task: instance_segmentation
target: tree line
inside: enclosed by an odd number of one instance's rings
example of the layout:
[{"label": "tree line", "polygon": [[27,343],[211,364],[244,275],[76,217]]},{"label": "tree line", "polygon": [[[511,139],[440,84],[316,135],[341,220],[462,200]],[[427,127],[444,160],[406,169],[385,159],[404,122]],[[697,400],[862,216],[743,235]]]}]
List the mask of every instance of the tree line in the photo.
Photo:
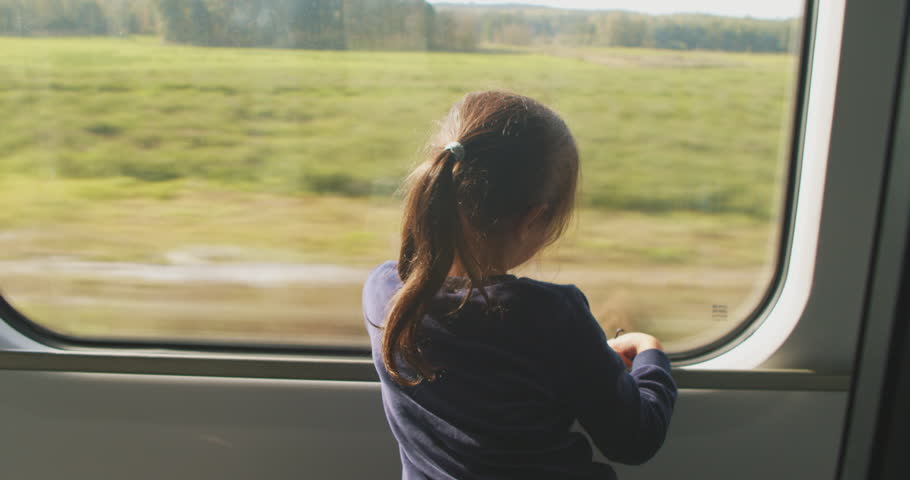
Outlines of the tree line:
[{"label": "tree line", "polygon": [[540,44],[556,44],[578,46],[609,46],[691,50],[693,49],[760,52],[786,52],[792,50],[799,28],[799,19],[770,20],[762,19],[724,17],[700,14],[651,15],[620,11],[577,11],[540,8],[466,7],[448,4],[444,10],[471,17],[478,33],[480,42],[520,46]]},{"label": "tree line", "polygon": [[447,50],[469,51],[476,49],[476,36],[460,34],[465,31],[459,17],[452,13],[439,13],[434,7],[423,0],[157,0],[161,31],[166,40],[181,43],[215,46],[296,48],[316,49]]},{"label": "tree line", "polygon": [[56,35],[99,35],[122,34],[157,34],[159,24],[156,5],[150,0],[0,0],[0,35],[29,36]]},{"label": "tree line", "polygon": [[436,50],[473,51],[482,43],[522,46],[553,44],[580,46],[610,46],[766,52],[783,52],[791,50],[798,27],[797,20],[766,20],[698,15],[667,15],[657,16],[616,11],[573,11],[543,8],[456,6],[452,4],[433,6],[423,0],[0,0],[0,35],[36,36],[45,35],[159,35],[170,42],[209,46],[339,49]]},{"label": "tree line", "polygon": [[464,17],[450,12],[440,12],[423,0],[0,0],[0,35],[36,36],[49,35],[116,35],[157,34],[172,42],[209,46],[261,47],[323,49],[467,50],[475,50],[477,37],[470,26],[463,25]]}]

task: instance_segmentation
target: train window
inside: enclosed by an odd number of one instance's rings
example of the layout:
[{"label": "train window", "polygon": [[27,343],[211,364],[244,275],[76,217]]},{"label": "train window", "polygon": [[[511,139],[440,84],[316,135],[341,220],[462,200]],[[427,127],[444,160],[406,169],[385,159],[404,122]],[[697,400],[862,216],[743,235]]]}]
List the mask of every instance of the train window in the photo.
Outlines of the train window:
[{"label": "train window", "polygon": [[229,342],[238,344],[367,347],[358,294],[370,267],[396,256],[399,202],[395,187],[418,156],[436,118],[467,91],[500,87],[534,96],[564,115],[581,145],[583,176],[577,224],[562,242],[521,272],[544,280],[579,284],[605,328],[641,329],[660,336],[674,353],[702,348],[740,328],[762,304],[776,281],[789,209],[786,201],[800,77],[802,11],[791,2],[653,2],[637,13],[638,2],[536,2],[527,6],[414,0],[245,1],[233,0],[67,0],[27,2],[0,0],[0,173],[0,287],[6,300],[35,326],[70,340]]}]

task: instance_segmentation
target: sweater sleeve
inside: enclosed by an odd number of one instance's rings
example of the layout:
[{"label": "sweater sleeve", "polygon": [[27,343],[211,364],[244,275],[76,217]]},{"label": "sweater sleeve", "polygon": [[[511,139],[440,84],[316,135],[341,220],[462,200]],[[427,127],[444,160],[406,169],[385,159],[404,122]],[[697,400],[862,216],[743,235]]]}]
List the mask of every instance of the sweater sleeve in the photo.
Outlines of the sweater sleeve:
[{"label": "sweater sleeve", "polygon": [[624,363],[618,354],[609,347],[604,332],[591,314],[585,296],[573,286],[571,311],[563,327],[565,333],[560,336],[560,351],[565,352],[563,360],[558,362],[561,368],[558,373],[567,391],[568,404],[596,446],[608,459],[621,463],[637,465],[646,462],[658,451],[664,441],[677,395],[677,388],[671,376],[669,358],[660,350],[649,350],[639,353],[633,362],[631,372],[627,372]]}]

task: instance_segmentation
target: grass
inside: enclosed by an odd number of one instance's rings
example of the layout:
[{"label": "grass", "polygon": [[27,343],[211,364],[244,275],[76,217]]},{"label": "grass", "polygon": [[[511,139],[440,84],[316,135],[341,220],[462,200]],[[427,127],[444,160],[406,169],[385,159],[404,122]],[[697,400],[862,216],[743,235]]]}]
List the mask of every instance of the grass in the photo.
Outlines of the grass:
[{"label": "grass", "polygon": [[0,49],[7,53],[0,60],[0,113],[6,121],[0,166],[5,172],[73,178],[130,177],[150,182],[192,178],[261,191],[335,193],[352,196],[388,195],[415,159],[435,120],[468,90],[504,87],[536,97],[560,110],[575,132],[584,156],[584,203],[596,206],[655,212],[684,209],[707,212],[737,212],[769,218],[775,214],[775,186],[780,179],[780,150],[786,139],[785,120],[795,61],[789,56],[704,53],[687,54],[627,49],[581,49],[543,53],[456,54],[401,52],[328,52],[180,47],[164,45],[156,39],[0,39]]},{"label": "grass", "polygon": [[[506,87],[538,98],[561,112],[578,138],[583,160],[582,208],[578,227],[540,264],[526,270],[543,279],[577,283],[588,293],[599,319],[608,327],[623,325],[653,331],[677,348],[722,331],[749,312],[765,287],[775,253],[782,154],[795,61],[791,56],[655,51],[640,49],[553,49],[474,54],[395,52],[336,52],[203,48],[166,45],[153,38],[0,39],[0,118],[5,119],[0,146],[0,261],[9,267],[0,287],[28,315],[60,331],[78,335],[218,338],[251,341],[363,343],[358,281],[334,285],[300,282],[266,288],[247,282],[165,282],[143,278],[110,278],[82,271],[48,271],[23,265],[60,259],[111,264],[172,265],[190,252],[202,266],[233,263],[338,264],[366,273],[369,266],[395,256],[399,206],[392,193],[415,160],[436,119],[468,90]],[[730,305],[730,319],[712,318],[711,306]]]},{"label": "grass", "polygon": [[[400,205],[394,198],[354,198],[306,193],[291,195],[232,190],[186,181],[148,183],[129,178],[36,180],[28,177],[0,177],[0,230],[29,236],[28,242],[13,234],[0,249],[0,262],[52,254],[74,256],[87,261],[166,264],[169,252],[194,245],[239,245],[244,247],[221,261],[250,262],[328,263],[366,267],[396,255]],[[661,214],[602,210],[589,207],[581,209],[578,222],[549,256],[550,261],[564,265],[607,265],[617,267],[633,267],[641,265],[700,265],[726,267],[763,265],[769,254],[762,245],[773,232],[768,222],[739,214],[710,215],[688,212]]]},{"label": "grass", "polygon": [[[56,330],[70,334],[108,337],[195,338],[240,341],[363,344],[365,340],[359,305],[359,288],[370,267],[396,255],[399,206],[396,200],[306,194],[294,195],[228,190],[182,180],[147,184],[130,178],[38,181],[25,177],[11,177],[0,182],[0,199],[6,207],[0,221],[0,268],[4,269],[3,292],[25,313]],[[776,246],[772,223],[739,214],[707,214],[684,212],[653,214],[584,208],[563,241],[521,273],[545,280],[578,284],[589,296],[593,309],[606,328],[644,329],[662,336],[671,345],[681,349],[691,337],[722,331],[753,308],[756,295],[765,288]],[[233,279],[181,280],[109,275],[90,269],[65,267],[70,260],[100,264],[175,267],[188,263],[204,270],[220,264],[251,265],[249,281]],[[264,286],[255,281],[257,265],[298,264],[344,264],[358,271],[349,281],[292,281]],[[730,321],[720,322],[710,315],[713,304],[731,305]]]}]

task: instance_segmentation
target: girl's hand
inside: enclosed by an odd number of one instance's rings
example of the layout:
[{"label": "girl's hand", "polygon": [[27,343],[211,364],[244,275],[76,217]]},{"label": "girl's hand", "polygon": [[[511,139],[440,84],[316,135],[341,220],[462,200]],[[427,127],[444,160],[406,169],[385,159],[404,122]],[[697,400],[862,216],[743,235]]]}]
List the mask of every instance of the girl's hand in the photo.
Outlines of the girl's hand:
[{"label": "girl's hand", "polygon": [[622,357],[627,368],[631,367],[633,359],[641,352],[651,349],[664,350],[662,345],[655,337],[643,333],[636,332],[623,334],[613,339],[608,340],[608,345]]}]

